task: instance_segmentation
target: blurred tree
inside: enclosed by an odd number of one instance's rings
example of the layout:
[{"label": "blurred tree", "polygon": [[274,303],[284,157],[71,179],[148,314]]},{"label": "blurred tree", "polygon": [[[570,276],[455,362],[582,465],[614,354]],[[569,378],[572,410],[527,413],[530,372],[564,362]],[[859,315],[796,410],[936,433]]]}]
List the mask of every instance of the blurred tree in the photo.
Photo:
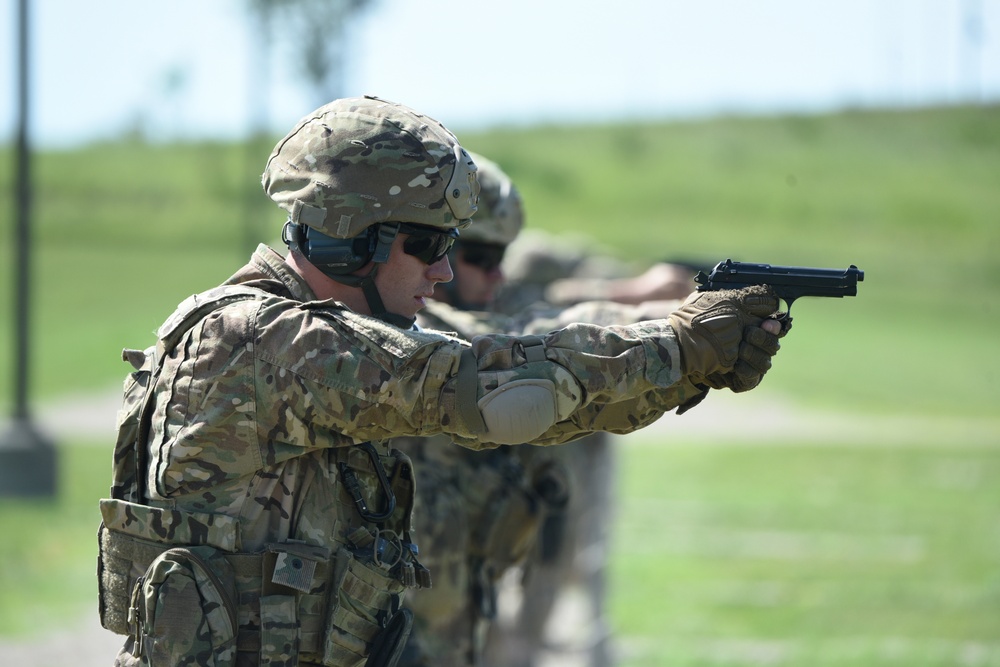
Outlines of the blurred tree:
[{"label": "blurred tree", "polygon": [[313,89],[314,103],[319,106],[333,99],[344,96],[345,41],[347,20],[373,3],[373,0],[248,0],[251,11],[256,15],[259,31],[264,31],[258,43],[266,49],[277,39],[285,38],[296,56],[296,60],[307,83]]}]

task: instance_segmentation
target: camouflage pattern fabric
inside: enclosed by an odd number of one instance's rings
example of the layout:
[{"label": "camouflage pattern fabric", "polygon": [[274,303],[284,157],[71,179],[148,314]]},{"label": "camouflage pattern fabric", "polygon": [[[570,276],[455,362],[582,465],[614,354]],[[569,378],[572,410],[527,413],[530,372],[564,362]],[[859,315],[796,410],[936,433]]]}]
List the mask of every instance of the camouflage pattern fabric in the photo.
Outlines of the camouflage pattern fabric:
[{"label": "camouflage pattern fabric", "polygon": [[180,665],[192,660],[194,664],[227,667],[236,663],[238,625],[235,578],[227,561],[215,550],[209,547],[168,549],[154,560],[142,584],[135,588],[133,604],[138,613],[134,621],[142,626],[142,644],[137,651],[122,651],[116,664],[122,667],[137,667],[141,665]]},{"label": "camouflage pattern fabric", "polygon": [[[553,657],[575,667],[607,667],[612,664],[611,635],[605,609],[607,552],[614,509],[615,450],[608,433],[597,432],[556,448],[520,447],[519,452],[526,468],[553,461],[567,471],[570,491],[569,502],[561,512],[550,513],[528,558],[503,580],[498,594],[506,612],[499,621],[490,625],[483,649],[485,663],[497,667],[518,667],[540,664]],[[648,302],[635,307],[600,300],[560,307],[552,306],[549,285],[556,280],[587,280],[589,288],[580,291],[599,299],[602,293],[592,287],[602,279],[626,277],[634,272],[633,267],[593,252],[584,240],[566,243],[539,230],[528,230],[508,249],[511,270],[497,310],[522,317],[525,333],[554,329],[572,321],[604,324],[662,318],[678,306],[678,301]],[[569,637],[552,626],[560,601],[572,600],[577,623]]]},{"label": "camouflage pattern fabric", "polygon": [[376,223],[391,221],[421,224],[444,228],[466,228],[476,210],[479,191],[475,163],[453,135],[437,121],[403,105],[371,96],[335,100],[304,117],[275,147],[262,174],[262,186],[270,198],[288,213],[290,221],[310,226],[334,238],[354,238]]},{"label": "camouflage pattern fabric", "polygon": [[[603,547],[609,508],[610,454],[601,433],[557,447],[518,446],[483,452],[454,447],[448,438],[396,438],[391,444],[412,457],[418,477],[414,525],[421,544],[421,559],[435,574],[435,588],[410,592],[406,603],[415,614],[414,628],[400,667],[464,667],[494,663],[482,658],[495,615],[500,580],[515,567],[531,562],[533,599],[552,601],[569,576],[579,577],[579,569],[573,566],[575,544],[585,543]],[[669,303],[630,306],[598,301],[563,310],[540,303],[516,316],[459,310],[433,301],[417,316],[420,327],[453,332],[468,339],[489,331],[541,333],[579,322],[611,324],[666,316],[677,304]],[[537,541],[542,525],[561,519],[569,531],[554,563],[539,557]],[[557,482],[571,488],[570,509],[547,502],[540,487]],[[519,628],[520,636],[504,635],[509,651],[527,638],[532,646],[539,644],[541,628]],[[549,608],[519,618],[545,621]],[[603,568],[593,568],[589,576],[600,578]],[[594,582],[591,591],[603,587],[603,582]],[[577,525],[577,520],[592,520],[588,525]],[[559,479],[546,477],[555,470]],[[552,575],[551,586],[543,577]]]},{"label": "camouflage pattern fabric", "polygon": [[[477,664],[486,622],[495,616],[495,584],[508,568],[525,560],[531,548],[545,510],[514,448],[508,446],[486,451],[462,450],[444,436],[422,439],[404,438],[392,441],[413,458],[418,477],[418,486],[427,492],[418,494],[414,517],[415,532],[421,544],[421,560],[434,574],[434,587],[408,593],[405,605],[414,612],[414,626],[400,666],[427,665],[453,667]],[[458,461],[450,460],[449,452],[459,452]]]},{"label": "camouflage pattern fabric", "polygon": [[[364,492],[376,499],[379,486],[373,474],[364,474],[367,457],[358,444],[406,435],[445,435],[472,448],[493,447],[488,435],[474,432],[457,414],[458,373],[463,352],[470,349],[475,364],[472,389],[478,398],[510,381],[539,377],[552,381],[559,398],[559,419],[538,438],[540,444],[559,444],[599,428],[624,433],[640,428],[685,401],[692,387],[681,381],[675,335],[663,319],[606,328],[579,324],[544,335],[544,361],[528,363],[521,339],[508,335],[478,336],[469,344],[438,332],[405,331],[350,311],[334,301],[320,301],[275,251],[260,245],[250,262],[225,284],[254,287],[270,295],[260,300],[240,301],[215,310],[190,329],[166,357],[156,387],[148,449],[148,507],[167,511],[156,516],[193,516],[229,518],[228,544],[241,553],[261,553],[276,543],[306,545],[331,554],[328,565],[344,596],[352,585],[379,592],[381,603],[362,612],[365,637],[402,593],[403,583],[353,555],[382,546],[378,539],[361,545],[356,529],[367,527],[337,472],[341,461],[360,471]],[[267,630],[269,619],[279,619],[275,632],[291,622],[286,596],[262,596],[259,618],[240,618],[241,626]],[[312,647],[298,651],[300,664],[344,664],[300,631],[296,637]],[[402,507],[383,524],[386,545],[396,544],[388,537],[406,529],[409,507]],[[142,517],[125,511],[118,529],[155,532],[156,526],[142,524]],[[356,634],[349,648],[363,656],[369,648]],[[391,474],[399,469],[383,447],[380,452]],[[334,610],[354,608],[348,599]]]},{"label": "camouflage pattern fabric", "polygon": [[[414,531],[421,543],[421,560],[435,575],[434,588],[408,594],[406,606],[414,612],[414,627],[399,667],[462,667],[478,664],[487,622],[495,615],[495,584],[508,569],[526,559],[545,511],[531,483],[530,475],[513,446],[480,452],[456,446],[446,435],[429,438],[405,437],[393,439],[392,446],[408,454],[414,460],[418,490],[414,513]],[[514,323],[506,317],[457,309],[432,300],[417,317],[419,327],[450,332],[465,338],[514,328]]]},{"label": "camouflage pattern fabric", "polygon": [[[562,511],[550,513],[541,527],[533,549],[525,560],[502,580],[498,592],[501,610],[498,620],[490,626],[483,650],[485,664],[497,667],[520,667],[553,663],[570,667],[609,667],[613,662],[612,635],[605,608],[607,587],[606,569],[615,505],[616,445],[607,434],[595,433],[558,447],[540,448],[522,447],[520,452],[529,467],[531,458],[545,458],[563,465],[568,475],[569,501]],[[573,625],[569,626],[562,620],[567,604],[572,610]]]}]

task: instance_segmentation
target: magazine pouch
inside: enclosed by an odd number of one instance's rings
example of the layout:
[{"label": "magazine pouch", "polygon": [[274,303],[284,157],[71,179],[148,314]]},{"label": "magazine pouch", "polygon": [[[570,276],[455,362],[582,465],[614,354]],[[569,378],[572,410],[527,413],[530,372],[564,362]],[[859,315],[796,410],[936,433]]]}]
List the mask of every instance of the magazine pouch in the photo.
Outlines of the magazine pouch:
[{"label": "magazine pouch", "polygon": [[126,645],[132,655],[123,650],[115,667],[174,667],[178,665],[197,665],[201,667],[232,667],[235,663],[238,624],[235,578],[232,567],[221,551],[209,546],[169,548],[155,558],[133,588],[129,613],[130,640]]},{"label": "magazine pouch", "polygon": [[346,548],[342,548],[336,553],[327,620],[327,633],[323,650],[323,664],[332,667],[360,667],[366,664],[366,658],[374,645],[388,638],[380,636],[391,614],[398,610],[399,600],[405,586],[380,566]]}]

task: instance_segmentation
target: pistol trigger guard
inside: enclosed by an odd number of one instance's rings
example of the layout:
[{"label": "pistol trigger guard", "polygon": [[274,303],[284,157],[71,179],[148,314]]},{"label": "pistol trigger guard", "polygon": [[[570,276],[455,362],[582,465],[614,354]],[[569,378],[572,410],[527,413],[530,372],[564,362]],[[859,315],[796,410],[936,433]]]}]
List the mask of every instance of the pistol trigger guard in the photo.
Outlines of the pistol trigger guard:
[{"label": "pistol trigger guard", "polygon": [[792,321],[790,314],[791,303],[789,301],[788,308],[785,312],[778,313],[773,318],[781,324],[781,331],[780,335],[784,335],[790,330]]}]

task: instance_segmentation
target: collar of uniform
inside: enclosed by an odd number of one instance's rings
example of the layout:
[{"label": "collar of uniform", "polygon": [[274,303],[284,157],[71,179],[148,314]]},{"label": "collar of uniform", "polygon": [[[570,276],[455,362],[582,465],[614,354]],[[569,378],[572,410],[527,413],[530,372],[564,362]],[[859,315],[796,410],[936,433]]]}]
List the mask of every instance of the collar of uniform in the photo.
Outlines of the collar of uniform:
[{"label": "collar of uniform", "polygon": [[250,264],[267,277],[280,281],[290,293],[295,300],[306,302],[313,301],[317,299],[315,294],[304,280],[293,270],[287,264],[284,257],[276,251],[264,244],[259,244],[252,257]]}]

